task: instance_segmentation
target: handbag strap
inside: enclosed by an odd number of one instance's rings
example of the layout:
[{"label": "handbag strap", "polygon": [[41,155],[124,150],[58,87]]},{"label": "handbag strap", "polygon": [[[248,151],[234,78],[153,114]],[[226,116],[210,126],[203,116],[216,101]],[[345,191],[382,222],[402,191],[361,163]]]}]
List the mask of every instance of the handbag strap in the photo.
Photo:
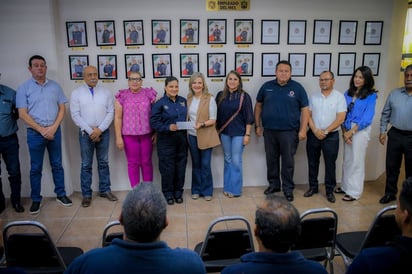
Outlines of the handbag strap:
[{"label": "handbag strap", "polygon": [[239,106],[237,110],[226,122],[219,130],[218,133],[220,134],[230,123],[236,116],[240,111],[242,106],[244,95],[244,93],[241,93],[240,99]]}]

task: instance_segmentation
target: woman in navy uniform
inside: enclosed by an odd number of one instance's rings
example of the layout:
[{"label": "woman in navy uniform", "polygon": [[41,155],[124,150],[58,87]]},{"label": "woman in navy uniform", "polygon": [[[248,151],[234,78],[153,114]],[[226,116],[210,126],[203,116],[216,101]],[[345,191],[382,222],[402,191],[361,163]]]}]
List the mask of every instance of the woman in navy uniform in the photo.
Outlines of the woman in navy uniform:
[{"label": "woman in navy uniform", "polygon": [[177,126],[177,122],[182,122],[186,121],[187,113],[187,103],[185,98],[178,95],[179,89],[179,84],[176,77],[171,76],[166,78],[165,83],[165,91],[164,96],[157,101],[153,106],[150,120],[151,126],[157,133],[157,149],[159,165],[159,170],[161,175],[162,189],[164,195],[169,205],[176,203],[183,203],[183,188],[185,181],[185,177],[188,149],[187,138],[187,134],[186,130],[179,130]]}]

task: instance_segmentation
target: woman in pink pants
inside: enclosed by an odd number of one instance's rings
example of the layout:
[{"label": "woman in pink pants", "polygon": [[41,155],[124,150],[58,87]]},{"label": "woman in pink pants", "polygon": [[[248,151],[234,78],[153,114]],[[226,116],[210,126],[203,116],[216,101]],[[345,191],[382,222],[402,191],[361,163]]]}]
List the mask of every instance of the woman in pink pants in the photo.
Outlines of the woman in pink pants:
[{"label": "woman in pink pants", "polygon": [[152,88],[142,88],[142,78],[140,72],[131,72],[128,79],[128,84],[129,88],[121,90],[115,95],[115,117],[114,121],[116,141],[116,145],[120,150],[124,148],[128,164],[128,175],[132,189],[140,182],[140,169],[142,173],[142,180],[145,182],[153,182],[153,176],[152,154],[153,146],[153,133],[150,125],[151,105],[156,101],[157,92]]}]

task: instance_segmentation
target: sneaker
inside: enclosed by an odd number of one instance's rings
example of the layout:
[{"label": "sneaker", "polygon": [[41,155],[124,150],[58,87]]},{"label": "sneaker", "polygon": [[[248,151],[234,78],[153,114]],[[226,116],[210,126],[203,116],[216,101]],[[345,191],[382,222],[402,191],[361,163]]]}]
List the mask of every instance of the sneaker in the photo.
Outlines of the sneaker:
[{"label": "sneaker", "polygon": [[33,200],[31,207],[30,208],[30,212],[28,212],[32,215],[38,214],[40,211],[40,204],[42,203],[38,202],[34,202]]},{"label": "sneaker", "polygon": [[68,207],[72,206],[72,202],[68,197],[64,195],[65,196],[58,196],[56,199],[56,201],[63,205],[63,206]]},{"label": "sneaker", "polygon": [[212,196],[205,196],[205,200],[207,201],[211,201],[212,200]]}]

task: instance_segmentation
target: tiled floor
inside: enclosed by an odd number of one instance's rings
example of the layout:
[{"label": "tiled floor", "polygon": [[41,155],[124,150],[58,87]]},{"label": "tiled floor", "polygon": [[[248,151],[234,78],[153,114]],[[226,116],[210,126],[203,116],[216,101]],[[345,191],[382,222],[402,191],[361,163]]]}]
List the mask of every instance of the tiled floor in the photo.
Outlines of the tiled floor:
[{"label": "tiled floor", "polygon": [[[71,197],[73,201],[73,207],[66,208],[58,204],[54,198],[44,198],[42,202],[41,211],[38,215],[32,216],[28,212],[31,202],[27,197],[23,202],[26,212],[18,214],[9,206],[0,216],[4,224],[12,220],[35,219],[45,225],[59,246],[72,245],[81,247],[86,251],[92,248],[101,246],[101,237],[104,226],[109,222],[118,218],[121,208],[121,204],[128,191],[114,192],[119,198],[119,202],[111,202],[104,198],[94,196],[91,207],[85,209],[80,205],[82,197],[80,193],[74,193]],[[172,247],[185,247],[193,249],[198,242],[202,241],[210,222],[217,217],[228,215],[241,215],[247,218],[253,227],[255,207],[264,197],[263,191],[265,187],[245,187],[242,196],[238,198],[228,198],[224,196],[221,189],[215,189],[213,200],[207,203],[204,199],[194,200],[190,199],[190,190],[185,190],[184,203],[168,207],[169,226],[164,231],[161,238],[167,242]],[[303,194],[308,185],[297,185],[294,193],[295,197],[294,204],[300,212],[313,208],[322,207],[330,207],[336,210],[339,217],[338,232],[354,230],[366,230],[377,212],[384,206],[378,203],[384,189],[384,174],[376,181],[365,183],[364,193],[359,201],[349,202],[342,201],[340,195],[336,193],[337,201],[333,204],[327,202],[322,184],[320,193],[310,198],[304,198]],[[335,257],[335,274],[344,273],[341,257]]]}]

